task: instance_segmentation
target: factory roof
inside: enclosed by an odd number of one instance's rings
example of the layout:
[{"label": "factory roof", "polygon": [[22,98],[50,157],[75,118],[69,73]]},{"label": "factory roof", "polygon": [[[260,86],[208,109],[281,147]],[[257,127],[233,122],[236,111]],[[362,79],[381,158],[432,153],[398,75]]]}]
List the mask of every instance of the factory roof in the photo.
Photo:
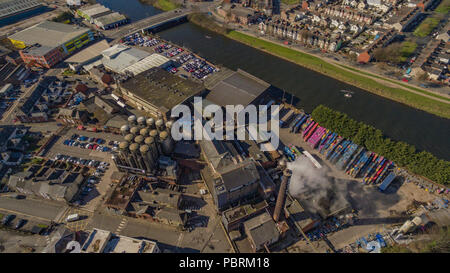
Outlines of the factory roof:
[{"label": "factory roof", "polygon": [[105,67],[117,73],[122,73],[130,66],[151,55],[144,51],[134,48],[132,48],[118,44],[102,52],[103,57],[102,62]]},{"label": "factory roof", "polygon": [[145,71],[154,67],[160,67],[170,61],[169,59],[164,56],[163,56],[159,54],[155,53],[151,55],[128,67],[125,70],[130,72],[135,76]]},{"label": "factory roof", "polygon": [[141,99],[166,111],[167,112],[175,106],[182,103],[187,99],[199,93],[205,89],[202,85],[189,80],[186,80],[176,76],[165,70],[160,68],[154,67],[138,75],[123,82],[121,86]]},{"label": "factory roof", "polygon": [[53,47],[45,46],[39,45],[41,44],[38,44],[31,46],[21,51],[25,54],[36,56],[43,56],[45,55],[49,52],[55,48]]},{"label": "factory roof", "polygon": [[211,88],[211,92],[207,95],[206,99],[220,106],[233,105],[237,105],[241,104],[245,106],[249,104],[262,94],[266,90],[271,86],[267,83],[258,78],[239,69],[238,71],[233,73],[224,79],[218,82]]},{"label": "factory roof", "polygon": [[0,18],[15,14],[24,11],[41,6],[42,2],[38,0],[0,0]]},{"label": "factory roof", "polygon": [[279,237],[279,232],[274,221],[268,212],[264,212],[264,213],[254,217],[244,222],[244,226],[250,238],[254,243],[255,246],[258,247],[264,244],[278,239]]},{"label": "factory roof", "polygon": [[97,18],[94,21],[97,26],[101,27],[116,23],[127,19],[127,17],[117,12],[112,13],[108,14],[107,14]]},{"label": "factory roof", "polygon": [[107,41],[106,40],[102,40],[82,50],[76,54],[65,60],[66,63],[83,63],[100,56],[102,52],[110,47]]},{"label": "factory roof", "polygon": [[229,165],[222,170],[221,173],[222,180],[227,190],[231,190],[240,186],[250,184],[259,181],[260,177],[259,173],[253,160],[247,157],[244,161],[234,165]]},{"label": "factory roof", "polygon": [[139,191],[137,192],[141,200],[144,202],[152,204],[156,203],[161,204],[167,205],[173,208],[178,208],[179,203],[181,198],[181,194],[180,193],[165,189],[156,189],[158,190],[150,191],[151,192]]},{"label": "factory roof", "polygon": [[95,15],[98,14],[110,11],[110,9],[104,6],[99,4],[94,4],[96,5],[89,6],[84,9],[80,9],[81,12],[89,16],[90,17]]},{"label": "factory roof", "polygon": [[66,42],[71,40],[89,31],[89,29],[87,28],[61,23],[54,22],[50,21],[44,21],[40,23],[16,33],[8,37],[9,38],[15,40],[24,42],[27,45],[32,45],[37,43],[43,46],[54,47],[60,46]]}]

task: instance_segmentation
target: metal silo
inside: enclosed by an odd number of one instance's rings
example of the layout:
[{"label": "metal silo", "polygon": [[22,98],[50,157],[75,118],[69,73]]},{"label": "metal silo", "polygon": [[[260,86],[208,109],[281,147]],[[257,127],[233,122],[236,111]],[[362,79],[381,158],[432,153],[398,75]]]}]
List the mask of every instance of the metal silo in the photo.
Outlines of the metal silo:
[{"label": "metal silo", "polygon": [[151,171],[155,165],[155,162],[153,157],[152,156],[149,146],[144,144],[140,146],[140,151],[144,164],[146,167],[147,172],[151,172]]},{"label": "metal silo", "polygon": [[132,166],[130,167],[142,169],[140,162],[140,156],[138,152],[139,146],[140,145],[136,143],[132,143],[129,147],[130,153],[130,157],[132,160]]},{"label": "metal silo", "polygon": [[156,161],[159,156],[159,154],[157,146],[155,139],[156,138],[149,136],[151,137],[147,137],[144,141],[145,144],[149,146],[152,156],[155,160]]},{"label": "metal silo", "polygon": [[146,118],[143,116],[139,116],[141,117],[137,118],[137,122],[138,124],[141,128],[146,126]]},{"label": "metal silo", "polygon": [[119,154],[118,161],[119,161],[121,165],[128,166],[132,165],[131,164],[129,158],[130,158],[129,153],[129,142],[125,141],[124,141],[119,144]]},{"label": "metal silo", "polygon": [[130,143],[132,143],[134,138],[134,135],[133,134],[129,134],[125,136],[124,139],[126,141]]},{"label": "metal silo", "polygon": [[170,155],[172,153],[174,146],[173,140],[166,131],[162,131],[159,136],[161,145],[162,152],[166,155]]},{"label": "metal silo", "polygon": [[144,136],[142,137],[147,137],[149,135],[149,131],[148,128],[142,128],[140,131],[140,135]]},{"label": "metal silo", "polygon": [[147,118],[146,124],[147,122],[147,127],[151,129],[155,129],[155,120],[153,118],[149,118],[148,120]]},{"label": "metal silo", "polygon": [[155,142],[155,145],[157,149],[158,155],[162,154],[160,142],[159,141],[159,137],[158,132],[157,130],[154,130],[150,131],[150,137],[153,137]]},{"label": "metal silo", "polygon": [[155,126],[156,124],[156,130],[157,128],[158,132],[161,132],[165,130],[164,121],[161,119],[160,119],[156,121]]},{"label": "metal silo", "polygon": [[120,130],[122,135],[124,136],[128,134],[130,129],[129,125],[126,124],[122,126]]},{"label": "metal silo", "polygon": [[135,143],[140,144],[142,144],[144,141],[144,137],[141,135],[139,135],[134,138]]},{"label": "metal silo", "polygon": [[130,133],[136,136],[137,135],[139,134],[139,128],[135,126],[136,127],[133,127],[130,129]]},{"label": "metal silo", "polygon": [[137,125],[137,119],[135,115],[132,115],[128,117],[128,123],[131,125],[129,126],[133,126]]}]

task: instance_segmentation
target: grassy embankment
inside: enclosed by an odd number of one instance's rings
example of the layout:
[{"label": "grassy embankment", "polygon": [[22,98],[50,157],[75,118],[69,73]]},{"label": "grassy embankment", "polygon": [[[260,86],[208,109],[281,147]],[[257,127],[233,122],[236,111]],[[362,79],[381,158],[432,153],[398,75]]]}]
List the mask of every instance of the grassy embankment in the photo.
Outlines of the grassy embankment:
[{"label": "grassy embankment", "polygon": [[[317,57],[288,48],[271,42],[260,39],[235,31],[231,31],[222,26],[220,26],[211,19],[202,14],[193,14],[187,18],[195,24],[226,36],[227,37],[295,63],[297,64],[339,80],[361,88],[376,94],[424,111],[446,118],[450,118],[450,104],[419,95],[400,88],[391,87],[381,83],[373,79],[344,70],[338,66],[328,63]],[[387,79],[378,76],[374,76],[346,66],[341,66],[356,72],[397,84],[405,88],[431,96],[449,101],[449,99],[432,93]]]},{"label": "grassy embankment", "polygon": [[438,6],[435,10],[435,12],[443,14],[448,14],[446,13],[450,12],[450,0],[443,0]]},{"label": "grassy embankment", "polygon": [[168,11],[176,9],[180,7],[181,5],[170,0],[139,0],[139,2],[141,2],[143,4],[151,5],[159,9],[164,11]]},{"label": "grassy embankment", "polygon": [[[430,113],[446,118],[450,118],[450,104],[434,100],[408,91],[401,88],[389,87],[373,79],[344,70],[335,65],[328,63],[317,57],[304,53],[270,42],[263,40],[235,31],[231,31],[226,34],[226,36],[233,39],[293,62],[326,75],[361,88],[373,93]],[[436,97],[438,96],[424,91],[420,91],[421,93]],[[384,80],[384,78],[379,78]]]}]

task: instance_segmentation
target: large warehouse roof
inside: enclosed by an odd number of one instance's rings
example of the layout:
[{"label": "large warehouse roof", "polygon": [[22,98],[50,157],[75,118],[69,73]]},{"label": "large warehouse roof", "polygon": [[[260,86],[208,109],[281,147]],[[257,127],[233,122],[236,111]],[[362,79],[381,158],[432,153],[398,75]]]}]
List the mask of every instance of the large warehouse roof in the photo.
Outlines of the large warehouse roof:
[{"label": "large warehouse roof", "polygon": [[101,27],[120,22],[127,19],[126,16],[123,15],[117,12],[115,12],[96,18],[94,21],[97,26]]},{"label": "large warehouse roof", "polygon": [[160,108],[168,111],[177,105],[182,103],[189,98],[199,93],[205,89],[201,84],[188,80],[183,79],[170,73],[163,69],[155,67],[144,72],[123,82],[121,86],[136,96],[145,101]]},{"label": "large warehouse roof", "polygon": [[41,45],[52,47],[60,46],[66,42],[71,40],[89,31],[89,28],[84,28],[77,26],[60,23],[49,21],[43,21],[43,22],[23,30],[8,37],[9,38],[15,40],[24,42],[27,45],[32,45],[37,43]]},{"label": "large warehouse roof", "polygon": [[125,70],[130,72],[135,76],[145,71],[154,67],[160,67],[170,61],[169,59],[159,54],[155,53],[128,67]]},{"label": "large warehouse roof", "polygon": [[41,6],[42,5],[41,1],[37,0],[0,0],[0,18],[1,18],[15,14],[24,11]]},{"label": "large warehouse roof", "polygon": [[90,17],[95,16],[95,15],[111,11],[110,9],[104,6],[100,5],[101,6],[97,6],[90,9],[85,10],[82,12]]},{"label": "large warehouse roof", "polygon": [[109,44],[106,40],[102,40],[84,49],[78,53],[65,60],[66,63],[83,63],[101,55],[102,51],[103,51],[109,48]]},{"label": "large warehouse roof", "polygon": [[122,73],[130,66],[151,55],[144,51],[138,49],[132,48],[118,44],[102,52],[103,57],[102,62],[105,67],[117,73]]},{"label": "large warehouse roof", "polygon": [[247,73],[239,69],[237,72],[235,72],[226,78],[220,81],[211,88],[211,92],[205,97],[210,101],[218,105],[224,106],[227,105],[237,105],[241,104],[245,106],[249,104],[253,101],[259,96],[266,90],[271,86],[262,80]]}]

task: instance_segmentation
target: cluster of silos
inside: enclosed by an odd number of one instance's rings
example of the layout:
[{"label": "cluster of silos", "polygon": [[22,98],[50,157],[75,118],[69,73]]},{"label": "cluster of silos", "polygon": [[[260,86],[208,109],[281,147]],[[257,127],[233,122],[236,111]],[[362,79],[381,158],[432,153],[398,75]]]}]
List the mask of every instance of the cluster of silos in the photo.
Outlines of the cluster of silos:
[{"label": "cluster of silos", "polygon": [[169,121],[165,125],[163,119],[154,120],[153,118],[137,117],[133,115],[128,118],[128,124],[123,125],[121,128],[121,133],[125,139],[120,144],[118,154],[114,156],[114,159],[118,165],[126,166],[131,168],[145,170],[146,172],[150,172],[157,166],[157,161],[160,155],[170,155],[173,151],[175,143],[170,133],[170,130],[173,123]]}]

